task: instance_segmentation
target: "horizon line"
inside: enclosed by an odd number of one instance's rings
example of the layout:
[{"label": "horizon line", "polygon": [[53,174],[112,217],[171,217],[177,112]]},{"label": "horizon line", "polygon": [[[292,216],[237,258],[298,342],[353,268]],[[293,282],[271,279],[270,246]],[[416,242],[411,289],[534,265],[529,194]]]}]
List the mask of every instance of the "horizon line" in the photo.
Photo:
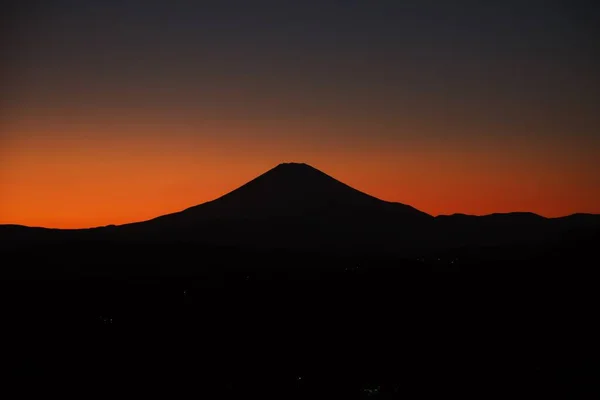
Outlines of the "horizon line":
[{"label": "horizon line", "polygon": [[8,226],[39,229],[66,230],[82,230],[115,227],[146,222],[167,215],[176,214],[211,202],[219,199],[260,177],[267,174],[272,171],[282,167],[296,166],[305,168],[307,167],[323,174],[353,189],[384,202],[407,205],[434,218],[458,216],[475,217],[485,217],[497,215],[504,215],[525,214],[548,219],[557,219],[570,217],[578,215],[600,215],[600,214],[585,212],[577,212],[551,217],[531,211],[503,211],[480,214],[473,214],[461,212],[457,212],[449,214],[431,214],[410,204],[404,203],[397,201],[390,201],[379,198],[347,184],[308,163],[292,161],[281,162],[266,171],[243,183],[231,190],[215,198],[174,211],[162,213],[149,218],[150,219],[136,220],[119,224],[110,224],[71,228],[65,228],[34,225],[28,225],[17,223],[0,223],[0,226]]}]

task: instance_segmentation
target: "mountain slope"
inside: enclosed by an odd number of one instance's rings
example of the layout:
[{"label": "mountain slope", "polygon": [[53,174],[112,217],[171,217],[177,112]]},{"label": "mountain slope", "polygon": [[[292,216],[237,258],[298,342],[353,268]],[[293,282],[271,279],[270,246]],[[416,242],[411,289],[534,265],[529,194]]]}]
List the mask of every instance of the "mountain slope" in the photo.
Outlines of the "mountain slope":
[{"label": "mountain slope", "polygon": [[397,246],[398,240],[404,240],[403,246],[418,246],[417,239],[422,241],[426,226],[434,221],[433,217],[408,205],[384,201],[357,190],[306,164],[286,163],[277,166],[235,190],[215,200],[175,213],[166,215],[147,221],[117,227],[118,234],[136,237],[167,237],[178,240],[192,240],[208,243],[258,247],[313,248],[345,248],[358,246],[367,248]]},{"label": "mountain slope", "polygon": [[286,163],[277,166],[218,199],[146,221],[110,227],[81,230],[64,230],[33,228],[14,226],[0,226],[0,247],[16,243],[91,240],[178,241],[230,246],[273,248],[295,248],[299,249],[379,251],[418,253],[426,249],[444,249],[468,246],[491,246],[517,243],[561,240],[564,234],[573,231],[589,232],[600,229],[600,215],[581,214],[551,219],[531,213],[512,213],[477,216],[458,214],[434,217],[405,204],[384,201],[357,190],[306,164]]},{"label": "mountain slope", "polygon": [[276,218],[288,218],[342,215],[347,216],[358,213],[366,212],[373,216],[381,214],[390,214],[412,218],[428,219],[432,217],[408,205],[383,201],[359,191],[306,164],[294,163],[285,163],[277,166],[235,190],[215,200],[189,208],[180,212],[159,217],[147,222],[158,221],[182,222],[191,223],[201,221],[218,219],[223,220],[239,219],[250,220],[262,220]]}]

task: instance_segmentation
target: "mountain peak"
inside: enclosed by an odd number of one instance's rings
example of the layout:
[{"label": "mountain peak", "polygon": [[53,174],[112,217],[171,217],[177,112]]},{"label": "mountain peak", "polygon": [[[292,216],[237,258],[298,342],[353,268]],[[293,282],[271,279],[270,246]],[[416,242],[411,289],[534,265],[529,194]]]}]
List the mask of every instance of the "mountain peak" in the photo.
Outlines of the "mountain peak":
[{"label": "mountain peak", "polygon": [[313,172],[317,171],[323,174],[323,173],[314,167],[306,163],[290,162],[285,163],[281,163],[276,166],[266,173],[273,171],[297,172],[305,171],[304,172],[310,171]]},{"label": "mountain peak", "polygon": [[290,162],[285,163],[281,163],[241,187],[246,187],[249,185],[255,187],[259,183],[270,186],[270,189],[277,192],[293,190],[302,191],[306,190],[312,191],[320,187],[331,187],[332,184],[337,186],[342,183],[318,169],[306,163]]},{"label": "mountain peak", "polygon": [[309,165],[305,163],[291,162],[285,162],[287,163],[282,163],[278,164],[275,168],[282,168],[287,167],[285,168],[293,167],[297,167],[295,168],[302,167],[307,167],[314,168]]},{"label": "mountain peak", "polygon": [[406,205],[386,202],[355,189],[343,183],[307,163],[288,162],[281,163],[238,188],[213,201],[190,208],[181,212],[177,218],[204,219],[212,219],[216,218],[227,219],[237,218],[246,219],[302,217],[312,217],[336,214],[355,215],[353,214],[378,215],[388,212],[422,216],[426,214]]}]

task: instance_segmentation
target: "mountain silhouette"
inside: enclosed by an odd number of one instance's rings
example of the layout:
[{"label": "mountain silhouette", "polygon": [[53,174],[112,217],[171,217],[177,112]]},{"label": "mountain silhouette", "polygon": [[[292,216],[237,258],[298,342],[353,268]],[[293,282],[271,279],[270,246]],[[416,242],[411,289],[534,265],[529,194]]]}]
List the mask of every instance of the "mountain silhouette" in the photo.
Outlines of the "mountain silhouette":
[{"label": "mountain silhouette", "polygon": [[501,213],[479,216],[460,214],[434,217],[409,205],[381,200],[349,186],[305,163],[282,163],[236,189],[214,200],[176,212],[145,221],[122,225],[82,230],[59,230],[5,225],[0,230],[3,243],[88,238],[98,238],[116,240],[190,241],[214,245],[307,249],[418,253],[426,249],[445,249],[467,246],[497,245],[509,243],[560,240],[565,234],[574,230],[594,229],[600,226],[600,215],[580,214],[558,218],[548,218],[529,212]]},{"label": "mountain silhouette", "polygon": [[[589,304],[578,320],[589,322],[596,299],[577,299],[579,293],[596,293],[595,259],[600,238],[600,216],[583,214],[551,219],[531,213],[432,216],[404,204],[383,201],[359,191],[306,164],[281,164],[218,199],[174,213],[138,223],[79,230],[35,228],[13,225],[0,226],[0,277],[7,310],[2,318],[17,329],[7,330],[12,349],[6,365],[20,365],[30,383],[32,368],[42,368],[54,383],[66,375],[100,386],[140,376],[134,387],[147,383],[148,377],[177,386],[185,377],[197,388],[199,376],[205,387],[214,387],[218,379],[232,379],[240,389],[253,381],[262,396],[265,386],[279,398],[297,398],[272,389],[289,378],[272,373],[282,369],[298,389],[297,375],[312,386],[321,376],[330,388],[399,376],[401,385],[414,379],[408,372],[417,371],[429,383],[431,376],[448,378],[448,371],[457,371],[456,381],[482,370],[505,379],[506,371],[518,369],[518,376],[530,378],[532,361],[547,360],[550,365],[575,365],[571,353],[588,357],[598,333],[586,324],[578,328],[573,319],[556,319],[561,312],[570,315]],[[359,392],[331,392],[325,398],[358,398]],[[565,326],[572,336],[556,333],[555,326]],[[307,398],[322,397],[322,390],[309,390]],[[539,325],[539,314],[548,315],[548,323]],[[389,370],[389,364],[404,364],[403,368]],[[528,333],[527,325],[540,327]],[[332,370],[344,379],[332,378]],[[557,376],[551,369],[549,381]],[[229,396],[221,391],[215,397]]]},{"label": "mountain silhouette", "polygon": [[[194,240],[208,243],[269,248],[334,248],[360,245],[369,246],[377,241],[384,246],[387,237],[397,237],[402,232],[407,236],[417,237],[414,232],[434,220],[432,216],[405,204],[384,201],[355,189],[311,166],[303,163],[282,163],[222,197],[178,212],[158,217],[147,221],[119,226],[116,230],[121,234],[136,237],[168,237],[178,240]],[[408,227],[412,227],[410,235]]]},{"label": "mountain silhouette", "polygon": [[307,164],[301,163],[282,163],[235,190],[215,200],[176,213],[154,218],[153,222],[162,221],[192,223],[209,219],[234,219],[259,220],[279,218],[347,216],[351,214],[366,212],[373,216],[391,214],[408,218],[428,219],[432,216],[405,204],[384,201],[357,190],[343,183]]}]

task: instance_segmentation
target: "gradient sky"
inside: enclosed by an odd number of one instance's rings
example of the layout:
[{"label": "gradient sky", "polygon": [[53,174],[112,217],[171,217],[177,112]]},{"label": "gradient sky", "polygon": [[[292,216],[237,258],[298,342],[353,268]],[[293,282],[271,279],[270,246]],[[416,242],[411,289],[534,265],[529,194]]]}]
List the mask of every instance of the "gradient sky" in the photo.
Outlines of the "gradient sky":
[{"label": "gradient sky", "polygon": [[139,221],[172,212],[216,198],[282,162],[306,162],[348,184],[382,199],[406,203],[432,214],[532,211],[549,217],[581,212],[600,213],[600,36],[596,23],[600,14],[594,1],[429,1],[325,0],[229,1],[13,0],[3,25],[0,160],[0,222],[52,227],[85,227]]}]

